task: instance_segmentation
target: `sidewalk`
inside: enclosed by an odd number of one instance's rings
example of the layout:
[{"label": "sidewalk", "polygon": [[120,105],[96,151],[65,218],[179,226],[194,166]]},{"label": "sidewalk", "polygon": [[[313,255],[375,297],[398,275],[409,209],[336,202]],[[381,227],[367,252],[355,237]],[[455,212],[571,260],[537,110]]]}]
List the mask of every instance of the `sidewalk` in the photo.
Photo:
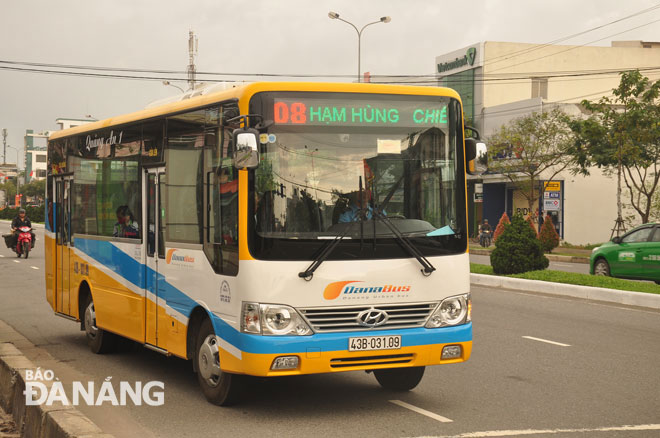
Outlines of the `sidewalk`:
[{"label": "sidewalk", "polygon": [[10,415],[5,412],[0,405],[0,438],[16,438],[20,437],[20,435],[13,420]]},{"label": "sidewalk", "polygon": [[[50,404],[36,405],[29,405],[26,400],[26,381],[31,382],[27,377],[27,373],[39,369],[47,370],[51,368],[45,360],[44,355],[39,355],[41,359],[33,361],[28,358],[16,347],[36,349],[28,340],[3,321],[0,320],[0,438],[12,438],[20,436],[33,438],[69,438],[76,437],[99,438],[111,438],[112,436],[104,433],[101,429],[77,409],[58,400]],[[54,385],[52,381],[41,381],[48,387]]]}]

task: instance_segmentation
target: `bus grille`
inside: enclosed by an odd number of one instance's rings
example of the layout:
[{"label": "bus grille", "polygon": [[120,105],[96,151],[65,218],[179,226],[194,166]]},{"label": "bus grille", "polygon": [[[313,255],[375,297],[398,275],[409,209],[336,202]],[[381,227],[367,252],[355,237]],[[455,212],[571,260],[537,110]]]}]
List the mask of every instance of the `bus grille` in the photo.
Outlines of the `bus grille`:
[{"label": "bus grille", "polygon": [[[313,308],[298,309],[316,333],[350,331],[368,331],[388,329],[422,327],[438,304],[437,302],[427,302],[425,303],[401,304],[387,304],[368,306],[356,306]],[[387,312],[388,318],[384,324],[374,328],[365,327],[359,324],[358,315],[367,310],[378,310]]]},{"label": "bus grille", "polygon": [[370,356],[364,357],[335,358],[330,361],[331,368],[339,368],[360,367],[376,365],[381,365],[404,364],[411,362],[414,358],[414,354],[399,354],[395,355]]}]

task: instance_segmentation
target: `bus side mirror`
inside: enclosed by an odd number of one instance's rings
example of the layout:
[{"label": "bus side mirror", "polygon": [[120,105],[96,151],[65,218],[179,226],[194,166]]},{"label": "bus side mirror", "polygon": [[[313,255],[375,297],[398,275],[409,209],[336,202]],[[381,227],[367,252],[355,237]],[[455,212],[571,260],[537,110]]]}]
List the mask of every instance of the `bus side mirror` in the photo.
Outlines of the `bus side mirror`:
[{"label": "bus side mirror", "polygon": [[253,129],[237,129],[233,131],[232,137],[235,148],[233,159],[234,168],[240,169],[253,169],[258,167],[259,161],[258,140],[259,134],[257,130]]},{"label": "bus side mirror", "polygon": [[487,156],[487,149],[486,144],[474,138],[467,138],[465,141],[465,150],[466,170],[469,175],[480,175],[486,172],[488,163]]}]

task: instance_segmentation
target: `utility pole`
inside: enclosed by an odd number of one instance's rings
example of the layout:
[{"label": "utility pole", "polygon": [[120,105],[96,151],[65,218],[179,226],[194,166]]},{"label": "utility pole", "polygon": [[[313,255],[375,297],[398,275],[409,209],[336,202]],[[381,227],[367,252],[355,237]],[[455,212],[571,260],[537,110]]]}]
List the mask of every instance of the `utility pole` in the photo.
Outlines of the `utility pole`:
[{"label": "utility pole", "polygon": [[4,147],[3,154],[3,165],[6,164],[6,147],[7,129],[5,128],[4,127],[2,131],[3,141],[3,149]]},{"label": "utility pole", "polygon": [[189,33],[189,57],[188,74],[188,78],[189,88],[194,91],[195,87],[195,77],[196,71],[195,60],[195,56],[197,56],[198,50],[198,40],[195,36],[192,30]]}]

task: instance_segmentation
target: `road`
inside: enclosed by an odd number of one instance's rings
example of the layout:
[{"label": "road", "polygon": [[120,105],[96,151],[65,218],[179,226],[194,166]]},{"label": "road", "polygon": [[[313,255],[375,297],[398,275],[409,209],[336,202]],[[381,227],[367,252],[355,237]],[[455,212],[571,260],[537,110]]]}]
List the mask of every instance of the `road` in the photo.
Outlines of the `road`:
[{"label": "road", "polygon": [[90,407],[79,408],[108,433],[117,437],[252,436],[325,437],[348,436],[352,437],[455,436],[470,433],[472,437],[518,436],[524,432],[529,436],[588,437],[660,437],[660,341],[660,312],[473,286],[474,351],[468,363],[428,368],[421,385],[412,392],[398,393],[382,390],[371,375],[361,372],[273,379],[253,379],[243,405],[225,409],[208,404],[198,389],[189,363],[134,346],[112,355],[95,355],[89,352],[77,324],[54,316],[44,297],[42,230],[38,230],[38,245],[29,259],[17,260],[3,245],[0,249],[0,317],[34,344],[25,354],[54,371],[61,379],[102,382],[106,377],[129,382],[161,380],[166,385],[164,406]]},{"label": "road", "polygon": [[[589,264],[581,263],[560,262],[550,261],[548,269],[551,270],[589,274]],[[472,263],[490,265],[490,256],[486,255],[482,255],[470,254],[470,262]]]}]

